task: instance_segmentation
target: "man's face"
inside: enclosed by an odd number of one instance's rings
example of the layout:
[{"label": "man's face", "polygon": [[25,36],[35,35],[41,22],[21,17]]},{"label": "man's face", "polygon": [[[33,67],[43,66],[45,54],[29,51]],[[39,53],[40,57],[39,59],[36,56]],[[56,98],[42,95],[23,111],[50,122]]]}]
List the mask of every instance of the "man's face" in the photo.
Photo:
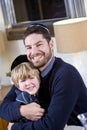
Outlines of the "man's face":
[{"label": "man's face", "polygon": [[53,42],[54,41],[50,40],[49,44],[45,38],[42,38],[44,37],[40,34],[34,34],[36,33],[32,34],[26,37],[25,42],[25,46],[27,54],[27,56],[30,62],[31,61],[35,67],[37,67],[42,71],[44,69],[45,69],[49,62],[53,54],[53,50],[52,52],[53,48]]}]

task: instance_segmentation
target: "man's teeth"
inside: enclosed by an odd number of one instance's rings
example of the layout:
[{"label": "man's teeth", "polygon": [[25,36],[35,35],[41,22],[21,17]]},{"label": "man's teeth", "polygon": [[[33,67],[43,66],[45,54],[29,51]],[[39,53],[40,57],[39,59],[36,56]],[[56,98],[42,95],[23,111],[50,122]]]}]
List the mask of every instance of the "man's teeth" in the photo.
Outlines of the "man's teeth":
[{"label": "man's teeth", "polygon": [[42,58],[40,57],[42,56],[37,56],[32,58],[35,60]]}]

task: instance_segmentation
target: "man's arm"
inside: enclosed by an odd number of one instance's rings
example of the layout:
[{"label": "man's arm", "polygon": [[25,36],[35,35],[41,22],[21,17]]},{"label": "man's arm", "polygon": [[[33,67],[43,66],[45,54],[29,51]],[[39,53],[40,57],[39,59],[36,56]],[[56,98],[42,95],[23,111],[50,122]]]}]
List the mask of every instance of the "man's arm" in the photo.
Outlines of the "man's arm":
[{"label": "man's arm", "polygon": [[[1,105],[0,106],[0,117],[10,122],[14,122],[19,120],[20,118],[24,116],[28,119],[32,120],[36,120],[40,119],[43,115],[44,113],[44,109],[41,108],[39,104],[33,103],[26,105],[21,106],[20,103],[20,102],[15,101],[16,99],[16,95],[15,90],[18,89],[14,86],[13,86],[9,93],[7,95],[4,99]],[[27,115],[25,112],[27,109],[24,109],[24,107],[27,108],[28,105],[28,113]],[[20,112],[24,113],[21,115]],[[20,109],[21,111],[18,110]]]},{"label": "man's arm", "polygon": [[16,96],[15,91],[16,88],[13,84],[12,88],[8,94],[7,94],[2,103],[0,106],[0,117],[6,120],[12,122],[10,121],[14,121],[20,118],[21,117],[19,112],[18,112],[20,105],[20,103],[16,102],[15,101]]},{"label": "man's arm", "polygon": [[11,130],[14,130],[18,128],[20,130],[28,130],[26,129],[33,130],[63,130],[65,125],[65,123],[66,125],[68,120],[70,116],[70,115],[74,108],[78,98],[78,87],[81,83],[79,79],[78,81],[78,77],[74,77],[73,73],[68,72],[65,70],[60,73],[62,74],[57,74],[54,82],[52,96],[50,104],[48,108],[48,111],[43,118],[37,121],[29,122],[25,123],[21,122],[23,123],[17,123],[13,125]]}]

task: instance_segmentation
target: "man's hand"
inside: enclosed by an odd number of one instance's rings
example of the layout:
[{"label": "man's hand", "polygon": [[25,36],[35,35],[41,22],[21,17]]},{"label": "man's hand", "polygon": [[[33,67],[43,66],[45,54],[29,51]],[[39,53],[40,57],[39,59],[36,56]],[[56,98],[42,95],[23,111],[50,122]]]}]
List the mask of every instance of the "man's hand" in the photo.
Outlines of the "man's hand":
[{"label": "man's hand", "polygon": [[35,103],[31,103],[26,105],[21,105],[20,108],[20,114],[24,117],[30,120],[34,121],[39,119],[42,118],[43,114],[44,115],[45,110],[42,108],[41,107],[39,104]]},{"label": "man's hand", "polygon": [[9,123],[8,126],[8,130],[11,130],[11,128],[14,123]]},{"label": "man's hand", "polygon": [[67,126],[68,128],[67,123],[64,128],[64,130],[67,130]]}]

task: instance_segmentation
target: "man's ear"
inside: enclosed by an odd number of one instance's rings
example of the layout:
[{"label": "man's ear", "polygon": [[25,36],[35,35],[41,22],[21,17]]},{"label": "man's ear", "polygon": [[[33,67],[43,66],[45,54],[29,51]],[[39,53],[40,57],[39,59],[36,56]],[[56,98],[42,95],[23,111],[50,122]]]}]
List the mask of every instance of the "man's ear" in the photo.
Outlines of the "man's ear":
[{"label": "man's ear", "polygon": [[54,45],[54,43],[52,39],[51,39],[49,43],[51,49],[53,49]]}]

